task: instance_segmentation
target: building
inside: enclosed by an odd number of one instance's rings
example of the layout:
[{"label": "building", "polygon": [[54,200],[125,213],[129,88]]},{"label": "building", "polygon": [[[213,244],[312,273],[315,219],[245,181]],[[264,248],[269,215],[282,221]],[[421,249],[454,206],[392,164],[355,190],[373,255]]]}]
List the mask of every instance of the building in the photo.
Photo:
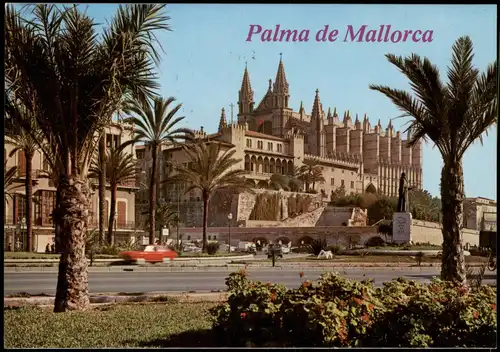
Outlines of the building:
[{"label": "building", "polygon": [[475,198],[466,198],[464,201],[464,228],[482,231],[491,231],[496,232],[496,225],[497,219],[496,215],[497,211],[497,201],[481,197],[477,197]]},{"label": "building", "polygon": [[[318,186],[328,194],[343,184],[348,192],[377,192],[391,196],[397,196],[400,174],[405,171],[410,186],[422,189],[422,144],[418,143],[412,148],[407,147],[407,141],[402,140],[400,132],[394,130],[391,121],[384,131],[379,120],[373,128],[365,113],[362,123],[356,113],[354,121],[349,111],[345,112],[341,121],[335,108],[325,113],[318,90],[316,90],[311,112],[307,113],[302,103],[297,112],[289,106],[290,92],[283,61],[280,59],[274,84],[270,79],[267,92],[256,107],[248,69],[244,70],[238,105],[238,124],[244,129],[242,142],[232,137],[231,142],[236,144],[236,148],[244,150],[246,168],[257,180],[275,172],[291,173],[292,166],[300,166],[303,160],[309,158],[317,158],[323,167],[324,184]],[[219,127],[219,133],[223,139],[229,134],[226,129],[236,129],[228,125],[222,115]]]},{"label": "building", "polygon": [[[39,151],[34,154],[32,163],[33,175],[33,246],[37,252],[44,252],[46,245],[53,243],[54,229],[52,214],[55,204],[56,189],[52,180],[45,176],[50,167],[44,160],[44,156]],[[117,196],[116,229],[115,241],[118,242],[129,238],[135,229],[135,193],[137,189],[134,179],[123,183],[118,188]],[[23,186],[15,192],[14,199],[5,203],[4,221],[5,247],[10,244],[13,248],[16,242],[23,241],[26,229],[21,220],[26,218],[25,207],[25,191]],[[23,151],[17,151],[11,158],[7,157],[13,149],[7,138],[4,147],[4,157],[8,168],[14,166],[18,167],[17,182],[24,185],[26,173],[26,161]],[[131,126],[115,123],[107,128],[106,141],[106,146],[117,145],[133,138],[133,130]],[[98,229],[98,180],[91,179],[91,185],[93,190],[88,229]],[[106,219],[108,218],[110,206],[110,193],[109,188],[106,192]],[[125,151],[133,154],[134,147],[130,146]],[[106,220],[106,231],[109,222]]]},{"label": "building", "polygon": [[[384,131],[379,121],[373,128],[365,113],[362,123],[356,115],[353,123],[349,110],[345,112],[341,122],[335,108],[325,113],[317,89],[314,97],[311,113],[307,113],[302,103],[298,111],[294,111],[289,105],[290,92],[283,61],[280,60],[274,84],[270,79],[267,93],[256,107],[248,69],[245,68],[239,95],[237,123],[228,123],[225,110],[222,109],[217,133],[207,134],[202,127],[195,132],[198,138],[206,138],[222,143],[221,152],[234,147],[235,152],[234,157],[242,160],[236,167],[247,171],[246,177],[254,181],[256,188],[267,188],[272,174],[291,175],[296,167],[300,167],[306,159],[317,159],[321,168],[324,181],[315,185],[315,191],[324,195],[324,199],[329,199],[331,192],[343,186],[348,193],[372,192],[392,196],[398,196],[399,180],[402,172],[406,173],[409,186],[421,189],[423,184],[422,173],[422,144],[418,143],[412,148],[407,147],[407,143],[390,123]],[[199,203],[195,207],[199,209],[200,195],[193,191],[186,194],[182,185],[168,186],[162,185],[157,190],[158,197],[173,203]],[[159,179],[163,180],[169,172],[168,162],[181,163],[186,162],[183,149],[171,146],[167,146],[162,148],[159,164]],[[143,146],[137,146],[136,151],[137,158],[143,161],[143,171],[148,171],[151,166],[150,153],[145,150]],[[146,211],[149,200],[146,186],[142,198],[144,203],[141,212]],[[192,211],[197,214],[200,210]]]}]

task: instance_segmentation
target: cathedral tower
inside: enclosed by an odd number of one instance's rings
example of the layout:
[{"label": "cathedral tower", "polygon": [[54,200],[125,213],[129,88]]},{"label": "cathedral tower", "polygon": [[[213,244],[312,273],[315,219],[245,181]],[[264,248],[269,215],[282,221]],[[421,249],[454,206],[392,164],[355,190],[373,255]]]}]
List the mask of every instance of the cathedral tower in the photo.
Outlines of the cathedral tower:
[{"label": "cathedral tower", "polygon": [[239,99],[238,104],[239,108],[238,119],[238,123],[245,123],[248,116],[250,114],[253,112],[254,104],[254,93],[251,87],[250,80],[248,72],[247,67],[245,67],[241,88],[239,92]]}]

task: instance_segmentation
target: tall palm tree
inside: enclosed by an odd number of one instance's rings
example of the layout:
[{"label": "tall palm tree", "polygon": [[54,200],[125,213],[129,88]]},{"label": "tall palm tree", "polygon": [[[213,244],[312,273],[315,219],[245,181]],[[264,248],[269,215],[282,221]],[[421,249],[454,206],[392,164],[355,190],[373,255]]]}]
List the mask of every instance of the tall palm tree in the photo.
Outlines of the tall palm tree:
[{"label": "tall palm tree", "polygon": [[33,158],[38,148],[38,140],[42,140],[42,131],[38,126],[36,120],[29,110],[24,108],[22,101],[15,101],[6,108],[5,131],[6,143],[14,146],[8,157],[11,157],[20,151],[24,154],[25,162],[25,179],[26,229],[26,241],[25,246],[26,251],[31,252],[32,248],[33,214]]},{"label": "tall palm tree", "polygon": [[470,38],[466,36],[458,39],[453,46],[453,55],[448,72],[448,83],[444,84],[440,78],[438,68],[431,64],[430,60],[414,54],[404,58],[390,54],[386,55],[388,61],[399,69],[409,80],[414,96],[405,91],[379,85],[370,85],[370,89],[383,93],[403,112],[403,116],[412,118],[408,130],[410,145],[415,145],[418,141],[430,139],[440,152],[444,162],[441,174],[441,193],[443,224],[443,248],[441,278],[466,286],[466,272],[462,241],[464,186],[462,161],[464,153],[477,140],[482,141],[482,135],[497,122],[498,107],[497,86],[498,73],[496,61],[488,66],[487,71],[482,73],[472,65],[473,53],[473,44]]},{"label": "tall palm tree", "polygon": [[118,186],[123,183],[131,179],[134,179],[138,173],[138,169],[132,154],[127,154],[121,147],[115,148],[111,147],[107,152],[103,161],[98,155],[97,161],[91,169],[89,177],[98,178],[100,175],[105,174],[107,183],[109,183],[111,195],[110,202],[110,209],[108,227],[107,241],[110,245],[114,243],[113,229],[115,218]]},{"label": "tall palm tree", "polygon": [[22,187],[20,184],[16,184],[17,168],[17,166],[13,166],[9,168],[7,166],[7,161],[5,161],[4,164],[4,202],[7,204],[9,201],[9,199],[13,199],[13,195],[16,190]]},{"label": "tall palm tree", "polygon": [[154,244],[155,238],[155,219],[156,213],[155,209],[158,201],[156,188],[158,179],[158,159],[161,147],[170,144],[176,144],[191,138],[193,132],[186,128],[181,128],[177,126],[185,117],[176,117],[177,113],[183,104],[178,104],[171,108],[171,105],[175,102],[175,98],[171,97],[165,99],[161,97],[156,97],[152,99],[138,99],[129,103],[127,111],[137,116],[135,116],[125,119],[124,122],[135,124],[135,138],[129,143],[135,143],[142,142],[150,150],[152,162],[150,184],[150,204],[149,211],[150,225],[149,240],[150,244]]},{"label": "tall palm tree", "polygon": [[184,182],[188,184],[187,193],[193,190],[197,190],[201,193],[203,202],[203,245],[202,250],[206,252],[207,240],[208,215],[209,203],[212,195],[218,190],[222,190],[229,189],[240,192],[244,191],[253,193],[250,183],[244,178],[245,170],[234,167],[242,161],[233,157],[236,150],[229,150],[222,152],[220,147],[220,143],[203,139],[188,145],[185,148],[188,163],[185,165],[177,165],[175,169],[177,173],[171,178],[177,182]]},{"label": "tall palm tree", "polygon": [[[99,215],[98,213],[99,221],[99,232],[98,230],[99,237],[99,241],[101,244],[104,243],[105,237],[105,203],[106,181],[106,168],[100,168],[98,178],[98,195]],[[98,150],[98,157],[100,165],[104,165],[106,157],[106,135],[104,132],[99,141]]]},{"label": "tall palm tree", "polygon": [[136,96],[152,95],[158,87],[157,76],[154,69],[159,59],[155,32],[168,29],[168,17],[163,14],[164,5],[132,5],[120,6],[109,26],[104,28],[100,37],[95,31],[96,23],[76,5],[63,7],[43,4],[31,6],[32,12],[26,16],[13,6],[7,6],[4,24],[6,60],[5,73],[7,85],[14,86],[12,102],[22,101],[23,105],[35,118],[43,133],[44,141],[39,141],[39,147],[45,155],[53,155],[50,167],[62,166],[57,184],[59,201],[55,214],[56,227],[60,225],[61,237],[61,253],[54,311],[59,312],[70,310],[85,310],[89,305],[87,263],[85,253],[85,241],[90,203],[90,190],[88,184],[88,171],[100,137],[107,122],[120,107],[125,94]]}]

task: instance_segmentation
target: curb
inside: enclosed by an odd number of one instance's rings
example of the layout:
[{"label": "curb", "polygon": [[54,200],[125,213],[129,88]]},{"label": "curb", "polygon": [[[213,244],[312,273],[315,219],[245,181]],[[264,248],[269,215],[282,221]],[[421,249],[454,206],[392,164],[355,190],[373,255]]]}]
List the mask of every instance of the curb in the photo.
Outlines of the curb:
[{"label": "curb", "polygon": [[[103,304],[130,303],[163,303],[167,302],[172,303],[188,303],[211,302],[222,302],[226,300],[228,293],[224,292],[208,293],[157,293],[147,293],[135,296],[111,295],[98,295],[90,296],[90,304]],[[19,297],[4,297],[4,307],[37,306],[45,306],[54,304],[55,297],[39,297],[27,297],[23,298]]]}]

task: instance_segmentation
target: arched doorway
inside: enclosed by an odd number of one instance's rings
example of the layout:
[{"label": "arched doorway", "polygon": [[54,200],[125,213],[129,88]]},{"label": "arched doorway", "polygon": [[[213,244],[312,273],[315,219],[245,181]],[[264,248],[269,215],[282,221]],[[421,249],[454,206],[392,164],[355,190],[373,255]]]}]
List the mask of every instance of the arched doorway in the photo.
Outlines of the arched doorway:
[{"label": "arched doorway", "polygon": [[279,236],[276,240],[272,241],[277,244],[287,245],[291,242],[289,238],[282,236],[280,238]]},{"label": "arched doorway", "polygon": [[377,191],[375,187],[371,182],[367,187],[365,191],[366,193],[370,193],[375,194],[377,193]]},{"label": "arched doorway", "polygon": [[262,251],[264,247],[266,247],[269,243],[268,239],[266,237],[260,236],[258,237],[254,237],[252,240],[252,242],[256,244],[256,247],[257,251]]},{"label": "arched doorway", "polygon": [[297,242],[298,247],[303,246],[311,245],[313,242],[313,238],[309,236],[304,236],[300,238],[299,238]]}]

